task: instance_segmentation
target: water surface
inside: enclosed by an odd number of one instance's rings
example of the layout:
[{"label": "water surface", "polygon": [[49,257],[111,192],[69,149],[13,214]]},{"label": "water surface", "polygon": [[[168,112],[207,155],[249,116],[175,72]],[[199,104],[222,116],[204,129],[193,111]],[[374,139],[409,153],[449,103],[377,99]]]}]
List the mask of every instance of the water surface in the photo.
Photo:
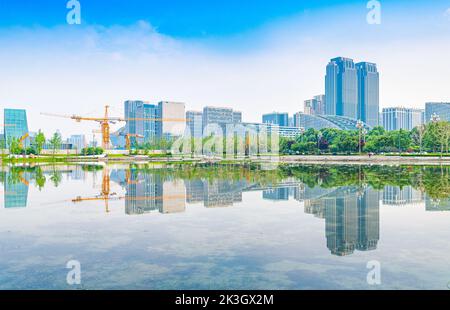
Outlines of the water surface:
[{"label": "water surface", "polygon": [[[263,170],[257,166],[111,166],[79,165],[47,167],[3,167],[0,177],[1,186],[0,231],[0,289],[447,289],[450,281],[450,169],[445,167],[336,166],[310,165],[281,167],[275,170]],[[67,285],[67,264],[72,259],[81,263],[82,280],[80,285]],[[381,266],[381,285],[368,285],[368,262],[378,261]]]}]

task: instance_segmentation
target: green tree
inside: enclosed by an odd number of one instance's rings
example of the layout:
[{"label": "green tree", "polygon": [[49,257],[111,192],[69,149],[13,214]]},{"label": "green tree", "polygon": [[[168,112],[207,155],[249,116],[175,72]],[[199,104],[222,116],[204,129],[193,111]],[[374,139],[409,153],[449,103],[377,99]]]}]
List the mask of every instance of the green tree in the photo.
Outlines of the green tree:
[{"label": "green tree", "polygon": [[49,141],[49,143],[52,149],[53,157],[55,157],[56,151],[58,149],[61,147],[62,141],[61,135],[57,132],[55,132],[52,137]]},{"label": "green tree", "polygon": [[39,130],[35,138],[35,148],[37,152],[38,155],[40,155],[42,151],[44,145],[46,141],[46,139],[44,133],[40,130]]},{"label": "green tree", "polygon": [[17,155],[22,153],[22,147],[21,149],[20,144],[19,139],[18,139],[14,137],[10,139],[9,146],[9,150],[10,154],[12,154]]}]

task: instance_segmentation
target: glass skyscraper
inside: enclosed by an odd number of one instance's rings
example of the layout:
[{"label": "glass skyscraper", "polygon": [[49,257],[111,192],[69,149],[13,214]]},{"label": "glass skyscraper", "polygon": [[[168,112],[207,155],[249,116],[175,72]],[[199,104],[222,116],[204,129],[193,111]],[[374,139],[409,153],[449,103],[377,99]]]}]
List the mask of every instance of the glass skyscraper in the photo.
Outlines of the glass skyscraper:
[{"label": "glass skyscraper", "polygon": [[[27,118],[26,111],[21,109],[4,109],[4,137],[7,143],[9,144],[13,138],[19,139],[29,132],[28,129]],[[29,146],[29,139],[27,139],[22,143],[25,147]]]},{"label": "glass skyscraper", "polygon": [[380,122],[379,117],[379,74],[375,63],[361,62],[356,64],[358,80],[358,119],[373,127],[378,126]]},{"label": "glass skyscraper", "polygon": [[350,118],[357,119],[358,115],[358,79],[356,67],[352,59],[340,57],[331,60],[327,66],[326,70],[325,85],[325,101],[326,99],[325,111],[327,115],[332,115],[345,116]]},{"label": "glass skyscraper", "polygon": [[362,121],[370,127],[374,127],[380,125],[379,102],[379,75],[376,64],[367,62],[362,62],[355,64],[352,59],[341,57],[331,59],[326,68],[325,87],[325,114],[329,115],[342,116]]},{"label": "glass skyscraper", "polygon": [[153,140],[157,137],[157,123],[156,118],[159,118],[158,107],[155,105],[145,103],[142,101],[125,101],[125,118],[129,120],[126,123],[125,129],[125,133],[130,134],[135,134],[143,136],[145,138],[140,138],[130,137],[131,141],[137,141],[140,143],[145,142],[149,142]]}]

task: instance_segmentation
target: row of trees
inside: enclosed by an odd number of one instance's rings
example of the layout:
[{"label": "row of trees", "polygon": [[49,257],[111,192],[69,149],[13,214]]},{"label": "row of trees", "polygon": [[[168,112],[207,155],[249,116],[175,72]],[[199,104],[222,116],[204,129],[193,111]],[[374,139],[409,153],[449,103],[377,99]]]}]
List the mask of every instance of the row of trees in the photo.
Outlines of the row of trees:
[{"label": "row of trees", "polygon": [[382,153],[405,152],[413,153],[414,152],[430,152],[443,154],[449,152],[450,136],[450,123],[446,121],[438,121],[417,127],[410,131],[405,130],[387,131],[382,127],[376,127],[367,132],[363,130],[352,130],[348,131],[331,128],[319,130],[309,129],[302,135],[298,136],[294,139],[280,138],[280,151],[284,154],[316,154],[320,153],[341,154],[348,154],[360,152]]},{"label": "row of trees", "polygon": [[48,143],[54,155],[61,146],[62,144],[62,138],[60,134],[56,132],[52,136],[48,141],[43,133],[40,129],[34,139],[33,143],[29,146],[25,148],[18,138],[13,137],[8,142],[3,139],[0,140],[0,148],[2,151],[2,158],[4,155],[4,150],[8,149],[10,154],[17,155],[40,155],[43,149],[46,142]]}]

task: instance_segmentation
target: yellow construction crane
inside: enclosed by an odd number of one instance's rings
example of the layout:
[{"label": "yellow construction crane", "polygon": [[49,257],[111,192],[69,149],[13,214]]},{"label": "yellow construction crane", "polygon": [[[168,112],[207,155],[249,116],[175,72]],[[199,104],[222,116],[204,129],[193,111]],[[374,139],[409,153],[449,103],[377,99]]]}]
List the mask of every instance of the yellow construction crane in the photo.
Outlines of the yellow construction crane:
[{"label": "yellow construction crane", "polygon": [[29,137],[29,133],[24,134],[22,137],[20,137],[18,141],[19,145],[19,146],[22,150],[23,146],[23,143],[25,140],[26,139]]},{"label": "yellow construction crane", "polygon": [[103,117],[85,117],[77,115],[61,115],[49,113],[41,113],[41,115],[51,116],[58,117],[67,118],[77,121],[75,122],[88,121],[92,121],[100,123],[100,128],[102,135],[102,146],[105,150],[109,149],[110,143],[110,125],[118,122],[139,121],[149,121],[172,122],[186,122],[186,119],[168,118],[131,118],[109,117],[109,108],[108,104],[105,108]]},{"label": "yellow construction crane", "polygon": [[131,151],[131,141],[130,137],[143,138],[144,138],[144,136],[137,134],[127,134],[125,135],[126,145],[126,149],[129,151]]},{"label": "yellow construction crane", "polygon": [[[128,151],[132,150],[131,149],[131,141],[130,137],[143,138],[144,138],[144,136],[139,134],[126,134],[114,133],[110,133],[110,137],[111,135],[118,136],[124,136],[125,138],[126,145],[125,146]],[[101,133],[101,131],[99,130],[94,130],[92,131],[94,135],[97,133]]]}]

